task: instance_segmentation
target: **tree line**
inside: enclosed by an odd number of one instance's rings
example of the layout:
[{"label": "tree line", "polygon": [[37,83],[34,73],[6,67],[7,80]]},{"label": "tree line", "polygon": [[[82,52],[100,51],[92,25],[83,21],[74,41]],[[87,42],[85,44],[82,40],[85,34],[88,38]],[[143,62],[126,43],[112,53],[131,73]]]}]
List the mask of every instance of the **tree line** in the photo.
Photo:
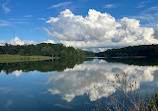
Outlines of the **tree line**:
[{"label": "tree line", "polygon": [[101,57],[132,57],[137,56],[154,57],[158,57],[158,45],[148,45],[130,46],[122,48],[109,49],[109,50],[103,52],[95,53],[88,51],[84,51],[80,49],[76,49],[72,47],[67,47],[62,44],[41,43],[40,44],[34,45],[15,45],[5,44],[4,46],[0,46],[0,54],[20,55],[25,55],[29,56],[34,55],[49,56],[53,57],[68,58],[85,57],[92,57],[96,56]]},{"label": "tree line", "polygon": [[34,44],[30,45],[17,45],[5,44],[4,46],[0,46],[0,54],[18,55],[22,55],[25,56],[25,55],[29,56],[34,55],[49,56],[54,57],[69,58],[84,57],[86,55],[86,51],[80,50],[81,49],[76,49],[72,47],[67,47],[62,44],[58,44],[44,43],[39,43],[41,44],[33,45]]},{"label": "tree line", "polygon": [[103,57],[131,57],[138,56],[153,57],[158,57],[158,45],[153,45],[154,44],[150,45],[146,45],[132,46],[131,46],[123,48],[115,49],[110,49],[104,52],[96,53],[96,56]]}]

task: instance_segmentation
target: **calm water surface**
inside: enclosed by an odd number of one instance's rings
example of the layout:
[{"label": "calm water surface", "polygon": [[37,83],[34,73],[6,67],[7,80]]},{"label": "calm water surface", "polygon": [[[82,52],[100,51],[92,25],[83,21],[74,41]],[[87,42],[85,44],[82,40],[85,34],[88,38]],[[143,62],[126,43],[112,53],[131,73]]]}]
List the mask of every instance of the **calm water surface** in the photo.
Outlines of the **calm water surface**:
[{"label": "calm water surface", "polygon": [[[114,81],[119,86],[123,85],[117,80],[114,75],[119,74],[122,78],[125,72],[128,76],[126,78],[127,82],[124,86],[128,92],[130,89],[128,86],[132,83],[137,83],[134,89],[139,89],[140,95],[147,94],[153,94],[158,88],[158,62],[154,60],[135,59],[125,60],[116,59],[112,60],[94,59],[85,61],[82,60],[78,61],[61,60],[57,61],[46,61],[36,62],[14,63],[0,63],[0,111],[64,111],[80,111],[93,109],[95,103],[97,99],[104,101],[112,95],[116,94],[118,90],[111,85],[107,84],[110,81]],[[93,105],[85,104],[84,105],[85,101]]]}]

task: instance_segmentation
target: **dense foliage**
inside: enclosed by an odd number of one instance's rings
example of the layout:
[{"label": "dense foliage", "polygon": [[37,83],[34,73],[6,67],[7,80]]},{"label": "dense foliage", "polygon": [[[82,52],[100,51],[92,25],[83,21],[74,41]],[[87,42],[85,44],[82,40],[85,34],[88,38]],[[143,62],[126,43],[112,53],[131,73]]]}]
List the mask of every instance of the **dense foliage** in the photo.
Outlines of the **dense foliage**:
[{"label": "dense foliage", "polygon": [[103,59],[110,63],[121,63],[130,65],[145,66],[158,66],[158,58],[154,57],[150,58],[105,58]]},{"label": "dense foliage", "polygon": [[140,56],[153,57],[157,57],[158,55],[158,45],[140,45],[138,46],[131,46],[123,48],[115,49],[110,49],[104,52],[97,53],[96,55],[100,57],[125,57]]},{"label": "dense foliage", "polygon": [[15,71],[20,70],[18,71],[22,70],[22,72],[27,72],[34,71],[34,70],[42,72],[57,71],[62,71],[66,69],[67,68],[73,68],[76,64],[80,64],[84,62],[84,58],[73,58],[69,59],[58,59],[51,61],[53,60],[43,61],[39,61],[25,62],[9,63],[0,63],[0,72],[2,71],[6,73],[6,74],[11,73]]},{"label": "dense foliage", "polygon": [[27,56],[36,55],[48,56],[57,57],[67,58],[84,57],[85,55],[85,51],[83,51],[79,49],[75,49],[72,47],[67,47],[62,44],[57,44],[43,43],[39,43],[41,44],[33,45],[15,45],[5,44],[5,46],[0,46],[0,54],[4,54],[17,55],[17,54],[24,55],[29,55]]}]

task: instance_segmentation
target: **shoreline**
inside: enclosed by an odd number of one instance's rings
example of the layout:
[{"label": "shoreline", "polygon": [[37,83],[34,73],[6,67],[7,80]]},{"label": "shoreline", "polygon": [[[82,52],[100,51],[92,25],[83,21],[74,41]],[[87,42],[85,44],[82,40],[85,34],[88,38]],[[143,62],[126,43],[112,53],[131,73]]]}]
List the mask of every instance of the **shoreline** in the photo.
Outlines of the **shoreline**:
[{"label": "shoreline", "polygon": [[84,57],[87,58],[99,59],[110,58],[126,58],[124,59],[129,58],[148,58],[145,56],[130,56],[132,57],[128,56],[123,57],[117,56],[119,57]]},{"label": "shoreline", "polygon": [[54,59],[54,58],[46,56],[35,56],[37,55],[33,56],[27,56],[13,55],[0,55],[0,63],[7,63],[18,62],[22,62],[35,61],[49,60]]}]

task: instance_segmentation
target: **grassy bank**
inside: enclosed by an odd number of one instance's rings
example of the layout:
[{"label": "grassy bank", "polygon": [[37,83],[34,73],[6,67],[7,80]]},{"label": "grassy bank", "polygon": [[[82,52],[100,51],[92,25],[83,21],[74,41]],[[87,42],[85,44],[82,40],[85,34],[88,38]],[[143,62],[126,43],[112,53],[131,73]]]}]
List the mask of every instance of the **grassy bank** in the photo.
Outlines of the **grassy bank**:
[{"label": "grassy bank", "polygon": [[52,57],[42,56],[27,56],[13,55],[0,55],[0,63],[4,63],[17,62],[31,61],[35,61],[46,60],[52,59]]}]

